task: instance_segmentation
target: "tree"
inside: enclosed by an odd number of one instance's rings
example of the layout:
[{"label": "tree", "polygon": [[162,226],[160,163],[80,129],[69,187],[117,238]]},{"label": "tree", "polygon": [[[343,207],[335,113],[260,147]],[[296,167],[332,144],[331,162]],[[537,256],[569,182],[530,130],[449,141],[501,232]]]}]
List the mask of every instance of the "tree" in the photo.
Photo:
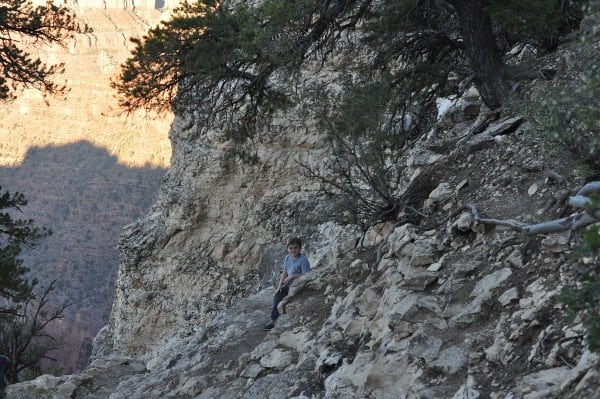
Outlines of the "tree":
[{"label": "tree", "polygon": [[14,219],[14,212],[21,212],[27,201],[24,194],[5,191],[0,197],[0,352],[9,355],[12,360],[8,376],[11,382],[17,382],[19,372],[26,369],[38,372],[40,359],[48,358],[48,352],[59,347],[59,342],[46,331],[46,327],[55,320],[62,318],[67,303],[53,308],[48,297],[55,290],[55,280],[45,289],[37,299],[35,291],[38,280],[28,278],[29,269],[24,264],[21,254],[24,248],[30,249],[39,244],[40,240],[53,233],[48,228],[35,226],[32,219]]},{"label": "tree", "polygon": [[37,283],[36,279],[30,280],[26,277],[29,270],[24,264],[20,257],[23,247],[31,248],[37,245],[41,239],[46,237],[52,233],[48,228],[35,226],[33,220],[21,219],[14,219],[12,214],[21,210],[27,203],[24,195],[18,192],[13,194],[7,191],[0,195],[0,298],[4,299],[0,309],[0,314],[15,313],[15,304],[30,300],[33,296],[33,289]]},{"label": "tree", "polygon": [[[497,12],[505,7],[517,12],[524,10],[521,31],[503,37],[544,42],[544,36],[555,32],[572,16],[571,8],[559,7],[557,0],[517,1],[428,0],[383,2],[368,0],[298,0],[292,1],[266,0],[253,7],[241,1],[234,4],[206,0],[184,5],[175,10],[171,19],[151,30],[141,39],[132,39],[136,47],[117,81],[112,83],[122,97],[121,105],[130,111],[142,107],[165,110],[176,103],[176,94],[180,104],[199,103],[201,113],[236,119],[233,113],[240,113],[236,128],[241,139],[252,133],[255,125],[273,112],[273,106],[285,104],[283,93],[277,89],[274,80],[292,76],[310,57],[325,62],[336,46],[340,47],[347,42],[359,23],[364,34],[358,35],[357,44],[372,52],[374,62],[365,66],[365,75],[382,68],[396,68],[399,62],[418,65],[437,81],[436,91],[443,92],[452,73],[464,77],[472,75],[485,103],[491,108],[497,108],[506,97],[508,70],[501,60],[501,52],[497,45],[498,32],[508,31],[508,13]],[[557,28],[551,32],[526,29],[540,24],[529,24],[532,19]]]},{"label": "tree", "polygon": [[0,79],[0,99],[13,99],[15,90],[20,87],[33,87],[46,93],[57,94],[63,91],[64,87],[56,85],[51,79],[53,75],[62,71],[62,65],[46,65],[39,58],[35,59],[22,46],[17,45],[28,39],[35,44],[61,43],[71,33],[80,31],[80,27],[66,8],[56,6],[50,1],[44,6],[34,6],[29,0],[0,0],[0,66],[1,70]]},{"label": "tree", "polygon": [[26,370],[39,376],[42,372],[40,361],[43,359],[56,360],[49,356],[49,352],[60,348],[62,344],[60,340],[50,334],[47,329],[52,323],[62,318],[68,305],[66,302],[58,306],[51,306],[50,295],[55,288],[56,279],[42,292],[39,300],[32,297],[18,304],[18,310],[15,314],[5,315],[0,315],[2,322],[0,326],[0,352],[8,355],[11,359],[11,364],[7,372],[7,379],[12,383],[18,382],[20,373]]}]

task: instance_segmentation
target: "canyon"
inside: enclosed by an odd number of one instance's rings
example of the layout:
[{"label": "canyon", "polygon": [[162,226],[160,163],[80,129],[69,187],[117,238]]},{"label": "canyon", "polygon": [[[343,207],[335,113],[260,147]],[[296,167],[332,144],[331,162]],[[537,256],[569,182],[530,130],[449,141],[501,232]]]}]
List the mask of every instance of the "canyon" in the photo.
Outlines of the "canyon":
[{"label": "canyon", "polygon": [[132,50],[131,37],[141,37],[148,29],[167,17],[175,4],[149,2],[137,4],[122,2],[77,1],[67,3],[81,25],[88,25],[89,33],[75,35],[61,45],[26,47],[33,55],[50,64],[64,64],[64,73],[57,75],[55,81],[68,87],[64,96],[44,96],[39,91],[27,88],[20,91],[15,100],[5,103],[0,112],[0,186],[5,190],[23,192],[29,202],[21,216],[53,230],[53,235],[25,255],[25,260],[43,289],[57,279],[57,288],[53,294],[53,302],[69,301],[70,305],[62,322],[53,326],[58,336],[66,334],[67,345],[65,350],[52,356],[60,359],[51,366],[69,373],[86,366],[93,337],[107,321],[113,298],[119,259],[117,249],[120,231],[149,209],[170,161],[171,147],[167,134],[172,118],[172,114],[156,115],[145,112],[126,114],[119,109],[115,91],[110,86],[111,79],[116,78],[120,67]]},{"label": "canyon", "polygon": [[[598,254],[581,259],[567,256],[580,242],[565,231],[531,236],[510,226],[543,222],[572,212],[566,200],[587,182],[574,168],[567,152],[545,153],[536,137],[527,133],[523,115],[510,107],[490,114],[473,87],[441,109],[432,131],[416,140],[393,162],[402,172],[403,184],[397,189],[409,195],[422,212],[416,220],[400,218],[361,229],[327,219],[332,207],[320,196],[320,181],[302,172],[301,164],[327,171],[333,157],[319,123],[302,112],[303,103],[278,112],[254,143],[259,162],[252,164],[228,157],[231,144],[219,124],[206,125],[192,103],[178,110],[168,128],[172,152],[168,167],[147,210],[120,230],[118,275],[108,322],[95,337],[89,365],[80,372],[66,375],[45,375],[7,388],[10,399],[46,398],[61,399],[212,399],[217,398],[268,399],[419,399],[538,399],[554,397],[569,399],[599,399],[599,355],[587,348],[582,318],[566,324],[564,309],[558,300],[562,286],[576,283],[579,269],[600,263]],[[301,236],[313,270],[295,282],[275,329],[263,331],[288,236]],[[554,70],[561,59],[576,60],[581,52],[598,50],[580,46],[576,40],[540,61],[540,67]],[[339,84],[334,70],[309,65],[296,89],[300,90],[316,80]],[[467,205],[476,206],[487,217],[504,223],[484,223]],[[108,150],[107,163],[120,169],[119,157]],[[561,73],[574,75],[573,62]],[[597,45],[600,30],[590,30]]]}]

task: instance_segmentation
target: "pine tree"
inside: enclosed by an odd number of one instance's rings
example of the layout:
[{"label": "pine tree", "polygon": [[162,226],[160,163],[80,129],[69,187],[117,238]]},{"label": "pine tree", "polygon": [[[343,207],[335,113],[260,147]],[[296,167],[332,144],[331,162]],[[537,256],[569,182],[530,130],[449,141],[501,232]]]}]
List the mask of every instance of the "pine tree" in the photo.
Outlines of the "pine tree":
[{"label": "pine tree", "polygon": [[59,7],[50,2],[43,6],[34,6],[29,0],[0,0],[0,99],[13,99],[15,91],[20,87],[33,87],[41,90],[45,93],[57,94],[63,91],[64,87],[56,85],[52,80],[53,75],[62,71],[62,65],[46,65],[38,58],[33,58],[27,50],[18,44],[28,40],[37,44],[62,43],[69,35],[81,29],[74,18],[65,7]]},{"label": "pine tree", "polygon": [[34,297],[33,290],[37,282],[34,278],[32,281],[28,277],[29,268],[25,266],[23,260],[20,256],[23,248],[30,248],[38,244],[40,240],[51,234],[50,229],[35,226],[33,220],[19,219],[14,219],[14,213],[21,211],[21,208],[27,205],[27,201],[22,193],[11,193],[7,191],[0,195],[0,301],[0,314],[13,314],[18,304]]}]

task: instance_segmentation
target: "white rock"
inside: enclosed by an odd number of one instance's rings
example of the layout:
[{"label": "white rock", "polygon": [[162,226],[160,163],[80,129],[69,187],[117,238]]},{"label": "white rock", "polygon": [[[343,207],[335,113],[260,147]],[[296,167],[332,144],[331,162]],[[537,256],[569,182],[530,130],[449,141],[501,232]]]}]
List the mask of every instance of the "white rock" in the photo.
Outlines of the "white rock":
[{"label": "white rock", "polygon": [[242,377],[247,378],[256,378],[264,369],[261,365],[254,363],[249,365],[240,373],[241,378]]},{"label": "white rock", "polygon": [[429,265],[435,261],[435,239],[424,239],[426,240],[421,240],[410,243],[403,247],[401,254],[409,257],[409,264],[414,267],[419,266],[424,266]]},{"label": "white rock", "polygon": [[280,336],[278,340],[279,343],[290,348],[294,349],[298,352],[304,351],[307,347],[307,343],[311,340],[312,336],[311,332],[308,328],[304,327],[300,327],[290,331],[284,331]]},{"label": "white rock", "polygon": [[538,186],[537,183],[533,183],[528,189],[527,192],[529,196],[533,196],[538,190]]},{"label": "white rock", "polygon": [[509,268],[504,268],[494,272],[486,276],[477,282],[473,290],[470,295],[471,297],[484,296],[488,296],[491,291],[500,286],[510,277],[512,276],[512,270]]},{"label": "white rock", "polygon": [[443,182],[438,185],[429,195],[429,199],[434,203],[444,201],[450,198],[453,194],[453,190],[449,183]]},{"label": "white rock", "polygon": [[467,383],[461,386],[451,399],[476,399],[480,397],[480,393],[474,389],[475,383],[473,378],[470,374],[467,379]]},{"label": "white rock", "polygon": [[473,216],[471,212],[463,212],[452,225],[451,227],[461,232],[466,232],[470,231],[473,224],[474,220]]},{"label": "white rock", "polygon": [[431,366],[442,370],[445,374],[449,375],[453,375],[460,371],[461,369],[465,368],[468,358],[467,349],[462,346],[455,346],[445,349],[441,352],[436,360],[430,364]]},{"label": "white rock", "polygon": [[442,264],[439,262],[438,262],[431,264],[426,270],[428,271],[435,272],[439,271],[442,267]]},{"label": "white rock", "polygon": [[278,348],[267,354],[260,359],[260,363],[263,367],[272,369],[281,370],[291,364],[294,358],[294,352],[285,350]]},{"label": "white rock", "polygon": [[506,291],[499,297],[498,296],[498,300],[503,306],[507,306],[510,303],[514,301],[518,300],[519,296],[518,289],[514,287]]}]

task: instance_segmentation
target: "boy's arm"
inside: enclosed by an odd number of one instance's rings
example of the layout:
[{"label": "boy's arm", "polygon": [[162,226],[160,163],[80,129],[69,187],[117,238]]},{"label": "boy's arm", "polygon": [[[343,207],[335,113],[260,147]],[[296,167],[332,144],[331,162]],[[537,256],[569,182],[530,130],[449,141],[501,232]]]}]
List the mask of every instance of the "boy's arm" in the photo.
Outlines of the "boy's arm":
[{"label": "boy's arm", "polygon": [[282,272],[277,289],[277,291],[278,293],[287,281],[287,276],[288,278],[287,271],[284,266],[283,274]]},{"label": "boy's arm", "polygon": [[304,274],[310,271],[310,265],[307,259],[304,260],[306,261],[301,264],[302,272],[303,273],[298,273],[289,275],[285,280],[286,283],[291,280],[296,279],[302,276],[302,274]]}]

